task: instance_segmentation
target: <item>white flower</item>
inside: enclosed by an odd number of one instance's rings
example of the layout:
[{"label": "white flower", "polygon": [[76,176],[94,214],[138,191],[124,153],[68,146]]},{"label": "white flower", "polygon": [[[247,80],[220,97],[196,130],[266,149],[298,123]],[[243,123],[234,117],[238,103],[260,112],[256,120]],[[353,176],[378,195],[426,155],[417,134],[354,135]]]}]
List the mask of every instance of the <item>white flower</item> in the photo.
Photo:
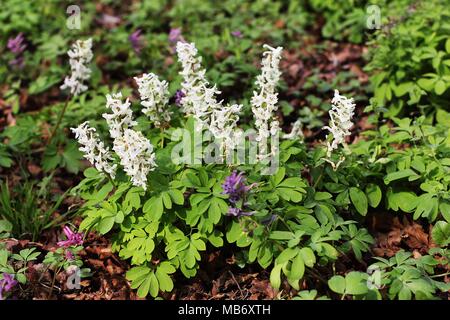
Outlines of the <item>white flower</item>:
[{"label": "white flower", "polygon": [[[253,96],[251,100],[252,110],[255,120],[255,125],[258,131],[256,139],[259,143],[259,151],[258,158],[263,159],[270,155],[267,152],[267,137],[278,135],[280,130],[278,121],[275,118],[274,114],[277,109],[278,95],[276,91],[276,87],[281,75],[279,68],[279,64],[281,57],[282,47],[274,48],[267,45],[263,46],[269,50],[263,53],[262,67],[261,74],[257,76],[256,85],[259,90],[253,92]],[[271,151],[272,153],[276,152],[276,147],[274,144]]]},{"label": "white flower", "polygon": [[223,101],[217,101],[215,96],[221,92],[214,86],[209,88],[209,83],[205,77],[206,70],[202,69],[201,64],[202,58],[197,56],[198,51],[193,43],[177,42],[177,49],[178,57],[182,65],[182,71],[179,73],[183,76],[182,91],[184,95],[180,101],[185,113],[193,115],[197,122],[197,130],[201,130],[202,127],[206,127],[219,142],[221,152],[229,155],[236,146],[238,139],[238,134],[236,128],[242,106],[237,104],[223,106]]},{"label": "white flower", "polygon": [[240,131],[236,131],[237,123],[240,120],[238,115],[242,108],[242,105],[234,104],[232,105],[228,105],[220,109],[214,110],[211,116],[209,129],[214,136],[220,143],[220,149],[222,153],[224,152],[227,157],[232,153],[237,144],[239,140],[239,135]]},{"label": "white flower", "polygon": [[131,177],[132,185],[143,187],[145,190],[147,186],[147,176],[150,171],[154,170],[156,166],[155,159],[155,155],[153,152],[153,147],[149,140],[145,138],[142,133],[131,129],[125,129],[123,135],[114,139],[114,144],[113,149],[120,158],[120,163],[123,167],[127,175]]},{"label": "white flower", "polygon": [[70,93],[73,95],[78,95],[83,92],[87,90],[87,86],[83,84],[84,81],[89,79],[91,75],[91,71],[88,65],[91,61],[93,57],[92,48],[92,39],[85,40],[87,41],[78,40],[72,45],[72,49],[68,51],[69,58],[69,62],[71,67],[71,73],[70,77],[66,77],[63,84],[60,88],[63,90],[70,87]]},{"label": "white flower", "polygon": [[114,179],[117,166],[109,164],[109,161],[114,159],[113,158],[109,149],[110,148],[105,147],[103,142],[99,138],[95,128],[89,127],[89,122],[87,121],[78,126],[77,128],[71,128],[71,130],[75,135],[75,137],[82,146],[78,149],[84,153],[84,157],[93,165],[95,166],[97,170],[105,172],[110,175],[110,177]]},{"label": "white flower", "polygon": [[331,144],[327,141],[327,157],[330,157],[333,150],[337,149],[339,144],[345,144],[345,137],[351,135],[350,129],[353,125],[352,118],[354,114],[355,105],[353,102],[353,98],[346,98],[345,96],[339,95],[339,91],[335,89],[334,97],[332,100],[332,108],[329,112],[330,120],[329,126],[323,127],[326,129],[332,134],[333,139]]},{"label": "white flower", "polygon": [[283,137],[284,139],[288,139],[303,138],[302,124],[300,119],[299,119],[295,121],[292,126],[291,132],[287,134],[284,134]]},{"label": "white flower", "polygon": [[197,130],[200,130],[203,125],[209,126],[210,117],[213,110],[220,109],[222,108],[222,101],[218,102],[215,97],[215,95],[220,93],[215,86],[209,88],[209,83],[205,77],[206,70],[201,67],[202,58],[197,56],[197,49],[193,43],[186,43],[181,41],[177,43],[176,51],[177,49],[178,58],[182,65],[182,70],[179,74],[183,76],[182,91],[184,95],[180,102],[182,106],[184,113],[188,115],[193,115],[198,122]]},{"label": "white flower", "polygon": [[165,81],[160,81],[156,75],[152,73],[144,74],[140,77],[136,77],[134,78],[138,86],[138,90],[141,98],[141,104],[145,107],[141,110],[154,123],[156,127],[161,127],[162,124],[170,122],[171,117],[171,113],[167,110],[166,106],[169,100],[169,96],[168,83]]},{"label": "white flower", "polygon": [[122,102],[122,95],[120,92],[112,95],[106,94],[107,102],[106,108],[111,108],[112,114],[103,113],[103,118],[105,118],[109,127],[109,130],[111,138],[115,139],[122,136],[124,130],[134,126],[138,123],[133,120],[133,116],[128,97],[125,102]]}]

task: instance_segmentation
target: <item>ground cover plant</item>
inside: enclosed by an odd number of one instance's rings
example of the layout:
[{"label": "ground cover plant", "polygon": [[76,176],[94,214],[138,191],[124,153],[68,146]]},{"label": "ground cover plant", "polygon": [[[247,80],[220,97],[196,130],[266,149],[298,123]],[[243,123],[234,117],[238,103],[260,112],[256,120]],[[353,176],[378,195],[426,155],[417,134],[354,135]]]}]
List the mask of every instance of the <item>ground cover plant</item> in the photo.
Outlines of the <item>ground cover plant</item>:
[{"label": "ground cover plant", "polygon": [[450,58],[449,8],[446,0],[418,1],[236,1],[87,1],[77,5],[64,1],[57,2],[8,0],[0,15],[0,229],[0,299],[242,299],[313,300],[449,300],[450,283],[450,114],[448,97]]}]

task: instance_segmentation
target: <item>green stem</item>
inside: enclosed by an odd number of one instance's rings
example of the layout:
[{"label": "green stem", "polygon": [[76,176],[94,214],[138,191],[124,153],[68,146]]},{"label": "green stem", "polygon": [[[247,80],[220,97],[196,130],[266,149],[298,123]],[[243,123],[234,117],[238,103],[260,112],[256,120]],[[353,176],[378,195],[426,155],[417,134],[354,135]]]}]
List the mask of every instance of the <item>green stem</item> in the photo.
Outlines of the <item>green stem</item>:
[{"label": "green stem", "polygon": [[68,106],[69,101],[71,96],[69,95],[66,100],[64,105],[61,111],[58,116],[57,122],[54,127],[50,135],[47,145],[50,145],[61,123]]}]

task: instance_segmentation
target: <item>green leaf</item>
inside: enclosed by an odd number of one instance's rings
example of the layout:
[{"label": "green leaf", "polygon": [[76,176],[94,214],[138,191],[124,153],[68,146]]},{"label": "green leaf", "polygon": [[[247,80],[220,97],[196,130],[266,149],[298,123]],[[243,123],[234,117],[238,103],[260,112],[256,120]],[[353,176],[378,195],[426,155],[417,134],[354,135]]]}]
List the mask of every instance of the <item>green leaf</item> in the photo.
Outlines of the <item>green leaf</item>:
[{"label": "green leaf", "polygon": [[366,280],[363,273],[354,271],[352,271],[347,274],[345,278],[345,291],[347,294],[358,295],[364,294],[368,292],[368,289],[366,284]]},{"label": "green leaf", "polygon": [[279,289],[281,285],[281,273],[282,265],[278,264],[276,265],[275,265],[270,274],[270,281],[271,285],[275,290],[279,290]]},{"label": "green leaf", "polygon": [[379,204],[382,198],[382,194],[381,190],[379,186],[374,184],[368,184],[366,188],[366,193],[368,200],[369,205],[374,208],[376,208]]},{"label": "green leaf", "polygon": [[390,182],[408,177],[416,174],[413,170],[409,169],[406,169],[387,174],[384,179],[385,184],[389,184]]},{"label": "green leaf", "polygon": [[184,197],[183,193],[179,190],[177,189],[172,189],[169,191],[170,197],[171,197],[173,202],[178,205],[183,205],[184,201]]},{"label": "green leaf", "polygon": [[432,230],[432,238],[435,243],[443,247],[448,245],[450,242],[450,225],[448,222],[442,221],[437,221]]},{"label": "green leaf", "polygon": [[159,268],[156,271],[156,277],[159,283],[159,287],[161,291],[164,291],[169,292],[173,290],[173,283],[172,279],[168,276],[166,272],[163,271],[163,269]]},{"label": "green leaf", "polygon": [[289,261],[295,256],[297,255],[298,251],[298,249],[296,248],[286,248],[286,249],[282,251],[276,259],[277,263],[282,264]]},{"label": "green leaf", "polygon": [[115,216],[107,216],[109,217],[102,218],[99,223],[97,228],[100,233],[104,235],[105,234],[109,232],[112,228],[115,222]]},{"label": "green leaf", "polygon": [[[441,201],[443,202],[440,202],[439,207],[441,213],[444,218],[447,222],[450,222],[450,203],[445,201]],[[1,229],[0,231],[1,233]]]},{"label": "green leaf", "polygon": [[346,282],[344,277],[339,275],[338,276],[334,276],[330,279],[328,281],[328,285],[331,290],[339,294],[344,294],[345,292],[346,286]]},{"label": "green leaf", "polygon": [[273,240],[290,240],[294,238],[294,234],[292,232],[288,231],[272,231],[270,234],[269,238]]},{"label": "green leaf", "polygon": [[275,186],[278,186],[283,179],[285,175],[285,168],[281,167],[273,177],[273,181]]},{"label": "green leaf", "polygon": [[303,255],[299,252],[295,257],[292,263],[290,272],[289,277],[293,279],[300,279],[303,277],[305,270],[305,263],[303,259]]},{"label": "green leaf", "polygon": [[149,277],[150,281],[150,287],[149,291],[151,296],[153,297],[157,297],[159,292],[159,285],[158,281],[154,272],[152,272]]},{"label": "green leaf", "polygon": [[302,255],[305,265],[311,268],[313,267],[316,262],[316,258],[313,251],[309,248],[307,247],[303,247],[305,248],[300,249],[300,254]]},{"label": "green leaf", "polygon": [[446,83],[442,80],[438,80],[435,85],[434,89],[436,94],[439,95],[441,95],[446,91],[447,87]]},{"label": "green leaf", "polygon": [[366,196],[363,191],[355,187],[351,187],[349,191],[350,197],[351,200],[356,209],[360,214],[364,216],[367,214],[368,206],[368,201]]},{"label": "green leaf", "polygon": [[138,289],[137,294],[140,298],[145,298],[147,295],[149,291],[151,285],[151,281],[150,277],[146,277],[143,281],[141,285],[140,285]]}]

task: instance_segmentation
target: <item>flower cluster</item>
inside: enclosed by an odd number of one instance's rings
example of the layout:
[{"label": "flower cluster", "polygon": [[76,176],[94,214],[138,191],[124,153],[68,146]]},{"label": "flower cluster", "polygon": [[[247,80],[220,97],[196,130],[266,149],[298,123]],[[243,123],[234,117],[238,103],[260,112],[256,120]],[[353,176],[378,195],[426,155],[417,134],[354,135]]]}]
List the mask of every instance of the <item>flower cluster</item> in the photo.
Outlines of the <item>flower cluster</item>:
[{"label": "flower cluster", "polygon": [[252,212],[244,212],[241,208],[245,203],[239,205],[239,202],[244,201],[249,191],[254,185],[247,186],[245,185],[246,179],[242,172],[238,174],[234,170],[231,175],[226,178],[222,186],[223,190],[223,194],[229,195],[229,201],[233,206],[229,208],[228,215],[235,216],[252,215]]},{"label": "flower cluster", "polygon": [[103,114],[103,118],[105,118],[108,125],[111,138],[115,139],[122,136],[124,130],[134,126],[138,123],[133,120],[133,116],[128,97],[125,102],[122,102],[122,95],[120,92],[112,95],[108,94],[106,95],[107,101],[106,107],[112,110],[112,114],[106,114],[108,113]]},{"label": "flower cluster", "polygon": [[72,49],[67,52],[70,58],[69,62],[71,67],[71,76],[65,78],[64,83],[61,87],[62,90],[69,88],[72,95],[78,95],[83,92],[87,90],[87,86],[83,84],[84,81],[89,79],[91,75],[91,71],[88,66],[93,57],[92,48],[92,39],[85,40],[87,41],[78,40],[72,45]]},{"label": "flower cluster", "polygon": [[184,112],[189,115],[192,114],[197,121],[197,130],[201,130],[204,125],[220,143],[220,150],[228,155],[235,147],[238,139],[235,128],[239,119],[238,115],[241,110],[242,106],[236,104],[223,106],[221,101],[217,101],[215,96],[221,92],[215,88],[217,86],[209,87],[209,83],[205,77],[205,71],[201,66],[201,57],[197,57],[197,50],[193,43],[177,42],[177,51],[179,59],[182,65],[182,71],[179,73],[183,76],[182,89],[182,94],[180,102]]},{"label": "flower cluster", "polygon": [[228,105],[214,111],[211,115],[209,129],[210,131],[220,144],[219,147],[222,155],[224,152],[227,157],[231,155],[239,140],[241,131],[236,130],[238,120],[240,119],[238,115],[242,108],[242,105],[235,104],[231,105]]},{"label": "flower cluster", "polygon": [[[259,147],[258,158],[261,160],[266,158],[270,155],[267,150],[267,139],[271,136],[277,136],[280,130],[279,123],[275,118],[274,113],[277,109],[278,95],[276,91],[276,86],[281,75],[279,68],[279,64],[281,57],[282,47],[274,48],[264,44],[264,48],[269,49],[263,53],[262,70],[261,74],[257,77],[256,84],[258,91],[254,91],[252,99],[251,98],[252,109],[255,119],[255,125],[258,131],[256,139],[259,143]],[[275,145],[272,145],[271,153],[273,154],[277,151]]]},{"label": "flower cluster", "polygon": [[3,294],[6,292],[9,292],[16,284],[17,286],[17,282],[18,281],[14,280],[14,275],[13,275],[6,273],[2,273],[2,279],[0,279],[0,300],[4,300]]},{"label": "flower cluster", "polygon": [[244,197],[246,193],[251,189],[245,185],[246,178],[243,176],[243,172],[237,174],[237,171],[233,171],[231,175],[226,178],[222,186],[223,190],[223,194],[229,195],[229,201],[234,204]]},{"label": "flower cluster", "polygon": [[23,67],[24,63],[24,60],[23,53],[26,49],[26,44],[24,44],[24,38],[23,33],[19,33],[15,38],[12,38],[8,39],[7,48],[14,54],[15,58],[8,63],[12,66],[18,66],[19,68]]},{"label": "flower cluster", "polygon": [[182,31],[181,28],[171,28],[168,37],[168,39],[170,43],[170,49],[172,53],[175,53],[176,51],[176,45],[179,41],[184,42],[185,42],[185,40],[182,35]]},{"label": "flower cluster", "polygon": [[56,244],[60,247],[65,247],[65,248],[73,246],[78,246],[83,244],[83,234],[74,232],[67,226],[63,227],[63,231],[67,239],[63,241],[60,241]]},{"label": "flower cluster", "polygon": [[141,29],[137,29],[136,31],[132,33],[129,37],[129,40],[134,51],[137,55],[140,55],[142,50],[144,47],[144,40],[142,36],[142,31]]},{"label": "flower cluster", "polygon": [[222,108],[222,103],[217,101],[215,96],[220,93],[215,86],[209,88],[209,82],[207,81],[205,76],[206,70],[202,68],[201,64],[202,58],[197,56],[197,49],[193,43],[186,43],[181,41],[177,43],[177,50],[178,58],[182,65],[182,69],[180,73],[183,77],[183,81],[181,85],[184,96],[181,100],[181,105],[185,114],[189,115],[193,115],[196,120],[198,125],[197,129],[200,131],[203,125],[209,125],[209,119],[211,114],[214,110]]},{"label": "flower cluster", "polygon": [[134,78],[138,86],[138,90],[140,95],[141,103],[143,107],[142,112],[154,123],[156,127],[161,127],[165,123],[170,122],[171,114],[166,107],[169,100],[169,96],[168,83],[165,81],[160,81],[158,77],[152,73],[144,74],[140,77],[136,77]]},{"label": "flower cluster", "polygon": [[347,98],[344,96],[340,95],[338,90],[335,90],[334,97],[332,100],[332,108],[329,112],[330,118],[330,125],[323,128],[326,129],[331,133],[333,139],[331,143],[327,141],[327,157],[330,157],[333,150],[337,149],[339,144],[345,144],[345,137],[351,135],[350,129],[353,125],[352,121],[351,121],[354,114],[355,105],[353,102],[353,98]]},{"label": "flower cluster", "polygon": [[155,155],[153,152],[153,145],[147,140],[142,133],[131,129],[125,129],[123,135],[115,139],[113,149],[120,158],[120,163],[123,167],[127,175],[131,177],[133,185],[142,187],[146,190],[147,174],[156,167],[155,159]]},{"label": "flower cluster", "polygon": [[78,149],[84,153],[84,157],[93,165],[95,166],[97,170],[105,172],[112,178],[114,179],[117,166],[114,164],[112,165],[108,162],[113,159],[109,148],[105,147],[103,142],[99,138],[95,128],[90,127],[88,120],[80,125],[76,128],[71,129],[79,143],[79,144],[83,145]]},{"label": "flower cluster", "polygon": [[[148,139],[146,139],[142,133],[131,129],[137,122],[133,120],[133,116],[128,97],[123,103],[121,93],[111,95],[107,94],[107,108],[111,109],[113,113],[107,113],[103,114],[109,127],[110,136],[113,140],[113,149],[119,158],[125,172],[131,179],[133,185],[142,187],[146,190],[147,174],[156,167],[155,158],[153,151],[153,147]],[[108,150],[104,147],[103,143],[99,141],[94,129],[88,127],[86,122],[77,128],[71,130],[76,133],[77,138],[84,147],[80,149],[96,168],[108,173],[114,178],[116,166],[110,166],[107,161],[113,159]]]}]

